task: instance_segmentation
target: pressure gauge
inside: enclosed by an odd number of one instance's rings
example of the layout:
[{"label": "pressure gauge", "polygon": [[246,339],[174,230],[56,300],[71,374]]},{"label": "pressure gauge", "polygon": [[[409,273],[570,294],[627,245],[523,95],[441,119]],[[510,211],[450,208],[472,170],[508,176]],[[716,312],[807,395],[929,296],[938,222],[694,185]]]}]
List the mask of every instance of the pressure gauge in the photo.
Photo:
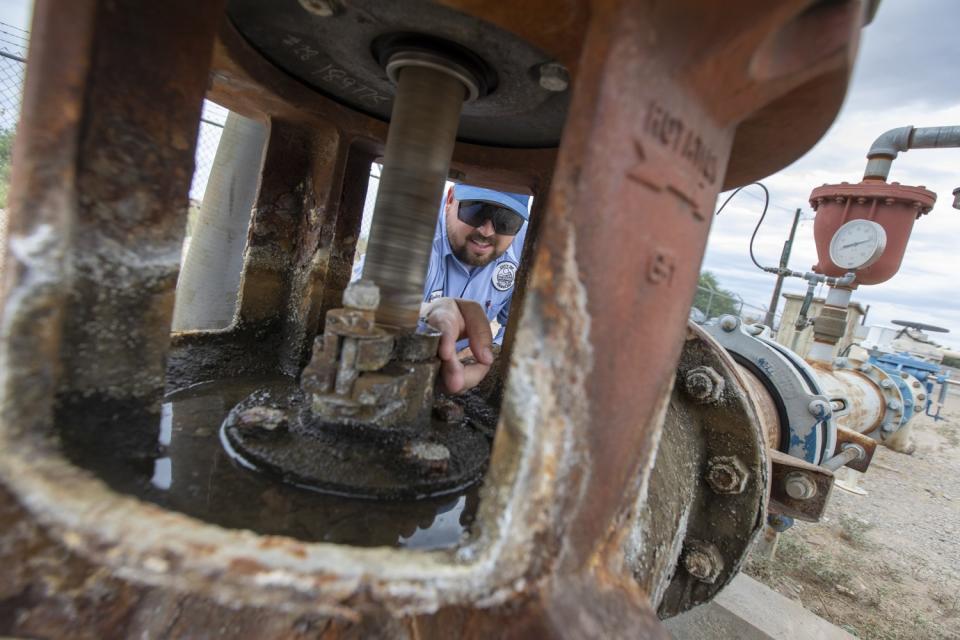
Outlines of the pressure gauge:
[{"label": "pressure gauge", "polygon": [[883,227],[875,222],[863,219],[856,219],[843,224],[836,232],[831,241],[829,249],[829,255],[832,262],[840,268],[852,270],[862,269],[876,262],[883,254],[886,244],[886,233]]}]

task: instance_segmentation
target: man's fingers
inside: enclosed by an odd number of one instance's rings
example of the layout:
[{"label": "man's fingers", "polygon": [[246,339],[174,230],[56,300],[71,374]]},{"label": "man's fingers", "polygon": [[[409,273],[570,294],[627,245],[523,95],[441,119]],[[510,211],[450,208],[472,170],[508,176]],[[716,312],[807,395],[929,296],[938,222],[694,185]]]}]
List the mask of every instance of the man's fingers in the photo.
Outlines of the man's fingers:
[{"label": "man's fingers", "polygon": [[429,324],[441,332],[438,350],[438,354],[442,361],[448,361],[456,358],[456,344],[459,338],[460,330],[459,322],[453,316],[450,312],[442,309],[438,309],[431,312],[427,319]]},{"label": "man's fingers", "polygon": [[464,326],[463,335],[468,339],[471,351],[479,362],[486,365],[493,364],[493,355],[491,347],[493,339],[488,319],[481,306],[475,302],[460,299],[457,302],[464,320]]},{"label": "man's fingers", "polygon": [[463,368],[463,389],[470,389],[478,385],[484,378],[490,369],[490,365],[479,363],[465,365]]},{"label": "man's fingers", "polygon": [[455,359],[442,361],[440,371],[441,377],[446,393],[456,394],[461,392],[465,387],[465,367],[458,359],[454,358]]}]

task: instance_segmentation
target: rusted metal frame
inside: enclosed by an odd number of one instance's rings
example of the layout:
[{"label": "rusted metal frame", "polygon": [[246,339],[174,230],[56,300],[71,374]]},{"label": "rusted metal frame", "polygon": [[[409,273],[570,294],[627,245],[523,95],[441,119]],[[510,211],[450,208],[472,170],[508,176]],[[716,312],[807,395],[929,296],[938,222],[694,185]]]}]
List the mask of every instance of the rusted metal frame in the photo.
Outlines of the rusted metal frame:
[{"label": "rusted metal frame", "polygon": [[296,249],[292,258],[288,297],[283,322],[283,336],[280,355],[280,369],[288,375],[296,376],[309,359],[314,338],[321,327],[324,306],[338,300],[350,280],[356,241],[359,235],[370,165],[370,154],[355,149],[348,134],[329,124],[315,129],[311,140],[311,170],[300,223]]},{"label": "rusted metal frame", "polygon": [[165,359],[175,283],[185,225],[188,191],[193,171],[193,155],[210,51],[223,5],[222,1],[205,4],[201,11],[187,1],[147,6],[131,1],[97,3],[95,33],[82,108],[83,127],[80,135],[74,187],[77,201],[69,258],[72,292],[65,308],[60,393],[90,396],[158,398],[163,388]]},{"label": "rusted metal frame", "polygon": [[[828,504],[834,481],[834,474],[829,470],[775,450],[767,450],[771,461],[769,513],[788,516],[804,521],[815,522],[820,520]],[[792,473],[801,473],[816,486],[816,494],[807,499],[795,499],[788,495],[785,488],[786,477]]]},{"label": "rusted metal frame", "polygon": [[845,444],[852,444],[859,445],[865,453],[865,458],[856,460],[845,465],[857,471],[865,473],[868,469],[876,450],[877,445],[877,441],[869,436],[841,426],[837,426],[837,444],[836,451],[842,451]]}]

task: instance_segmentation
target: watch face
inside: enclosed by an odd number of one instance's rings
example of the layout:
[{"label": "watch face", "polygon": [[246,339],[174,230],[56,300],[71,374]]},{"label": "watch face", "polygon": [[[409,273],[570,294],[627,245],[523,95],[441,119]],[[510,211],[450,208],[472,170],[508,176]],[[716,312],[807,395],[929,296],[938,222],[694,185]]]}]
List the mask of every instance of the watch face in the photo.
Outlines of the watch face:
[{"label": "watch face", "polygon": [[844,224],[838,229],[830,243],[830,260],[839,267],[845,269],[862,269],[872,264],[882,255],[886,241],[886,233],[882,226],[869,220],[853,220]]}]

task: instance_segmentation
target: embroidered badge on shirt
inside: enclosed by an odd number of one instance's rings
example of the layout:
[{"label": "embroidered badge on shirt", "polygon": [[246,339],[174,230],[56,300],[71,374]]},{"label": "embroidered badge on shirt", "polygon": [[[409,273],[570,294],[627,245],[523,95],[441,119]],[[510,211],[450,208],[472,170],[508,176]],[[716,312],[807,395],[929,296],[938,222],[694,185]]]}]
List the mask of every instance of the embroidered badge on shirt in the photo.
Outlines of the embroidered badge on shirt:
[{"label": "embroidered badge on shirt", "polygon": [[496,267],[493,272],[491,280],[494,288],[500,291],[506,291],[511,288],[514,284],[517,269],[517,265],[511,262],[501,262]]},{"label": "embroidered badge on shirt", "polygon": [[443,296],[443,289],[438,289],[430,293],[427,302],[431,302]]}]

